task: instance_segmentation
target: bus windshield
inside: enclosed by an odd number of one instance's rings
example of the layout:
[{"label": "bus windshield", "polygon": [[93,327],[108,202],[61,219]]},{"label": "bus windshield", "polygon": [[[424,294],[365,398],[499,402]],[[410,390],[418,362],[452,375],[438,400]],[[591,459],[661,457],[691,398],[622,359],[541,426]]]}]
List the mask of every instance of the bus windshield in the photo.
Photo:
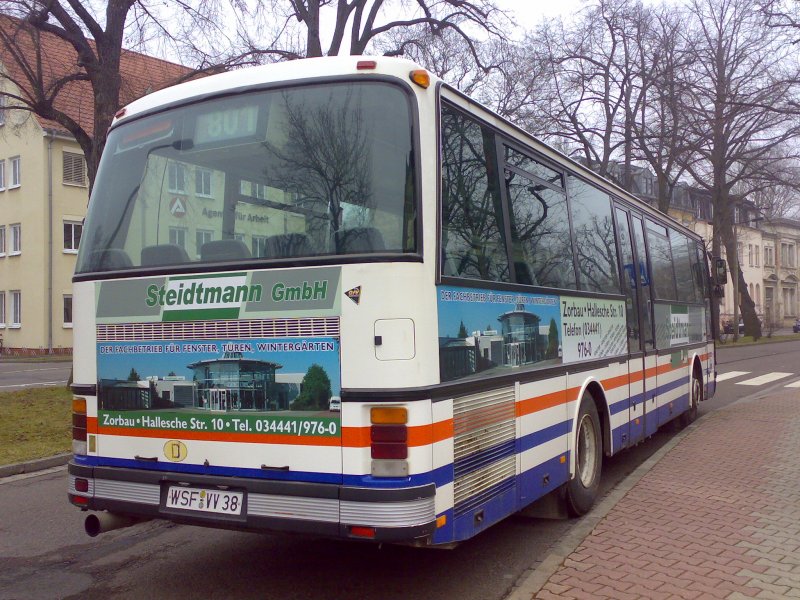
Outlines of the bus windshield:
[{"label": "bus windshield", "polygon": [[416,253],[416,207],[411,102],[400,87],[378,82],[342,82],[245,93],[199,102],[152,115],[115,128],[109,136],[92,195],[76,274],[188,264],[241,263],[265,260],[357,254]]}]

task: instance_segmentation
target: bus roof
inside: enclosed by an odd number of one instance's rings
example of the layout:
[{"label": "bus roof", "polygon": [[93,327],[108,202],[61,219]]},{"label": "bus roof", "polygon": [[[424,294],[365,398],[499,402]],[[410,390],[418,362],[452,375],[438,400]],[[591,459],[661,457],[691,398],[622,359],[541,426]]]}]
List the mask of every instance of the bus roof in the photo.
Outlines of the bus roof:
[{"label": "bus roof", "polygon": [[[114,125],[133,116],[149,112],[155,109],[232,90],[251,87],[257,85],[289,81],[293,82],[335,76],[357,76],[361,74],[373,75],[377,74],[391,76],[407,81],[411,70],[424,68],[416,63],[407,59],[393,57],[349,56],[350,55],[303,59],[240,69],[197,79],[156,91],[141,98],[126,106],[123,113],[114,119]],[[359,62],[374,61],[377,65],[373,68],[358,68]],[[431,73],[431,81],[434,85],[438,78]]]}]

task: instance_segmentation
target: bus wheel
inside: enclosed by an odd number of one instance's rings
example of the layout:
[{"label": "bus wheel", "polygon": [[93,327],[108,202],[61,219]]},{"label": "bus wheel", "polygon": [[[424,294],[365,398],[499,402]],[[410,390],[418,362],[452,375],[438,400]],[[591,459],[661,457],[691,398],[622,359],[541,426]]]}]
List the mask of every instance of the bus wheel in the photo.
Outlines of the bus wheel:
[{"label": "bus wheel", "polygon": [[567,509],[571,516],[581,516],[587,513],[593,505],[598,494],[602,464],[602,434],[597,410],[591,394],[587,393],[582,399],[577,424],[575,451],[576,455],[576,472],[574,478],[566,484],[565,499]]},{"label": "bus wheel", "polygon": [[679,418],[681,428],[691,424],[696,419],[698,411],[699,404],[702,399],[703,391],[703,386],[699,375],[695,372],[693,375],[690,390],[689,406],[688,410],[681,414]]}]

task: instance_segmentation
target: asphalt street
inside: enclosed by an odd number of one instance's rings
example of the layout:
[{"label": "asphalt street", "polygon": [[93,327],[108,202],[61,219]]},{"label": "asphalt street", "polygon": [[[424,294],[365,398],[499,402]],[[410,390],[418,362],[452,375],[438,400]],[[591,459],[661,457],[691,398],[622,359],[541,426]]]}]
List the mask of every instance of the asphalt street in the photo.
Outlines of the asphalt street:
[{"label": "asphalt street", "polygon": [[62,361],[14,361],[3,358],[0,362],[0,392],[21,390],[29,387],[65,385],[68,380],[72,366],[71,359]]}]

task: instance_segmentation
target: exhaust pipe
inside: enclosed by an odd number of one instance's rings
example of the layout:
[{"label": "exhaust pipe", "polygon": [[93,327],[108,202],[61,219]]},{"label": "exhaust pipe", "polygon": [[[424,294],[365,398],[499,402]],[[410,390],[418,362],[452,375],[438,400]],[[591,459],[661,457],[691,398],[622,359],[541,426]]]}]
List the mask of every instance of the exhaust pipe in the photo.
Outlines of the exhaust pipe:
[{"label": "exhaust pipe", "polygon": [[91,537],[95,537],[101,533],[134,525],[148,519],[139,519],[113,513],[104,512],[90,514],[86,518],[84,524],[85,531]]}]

